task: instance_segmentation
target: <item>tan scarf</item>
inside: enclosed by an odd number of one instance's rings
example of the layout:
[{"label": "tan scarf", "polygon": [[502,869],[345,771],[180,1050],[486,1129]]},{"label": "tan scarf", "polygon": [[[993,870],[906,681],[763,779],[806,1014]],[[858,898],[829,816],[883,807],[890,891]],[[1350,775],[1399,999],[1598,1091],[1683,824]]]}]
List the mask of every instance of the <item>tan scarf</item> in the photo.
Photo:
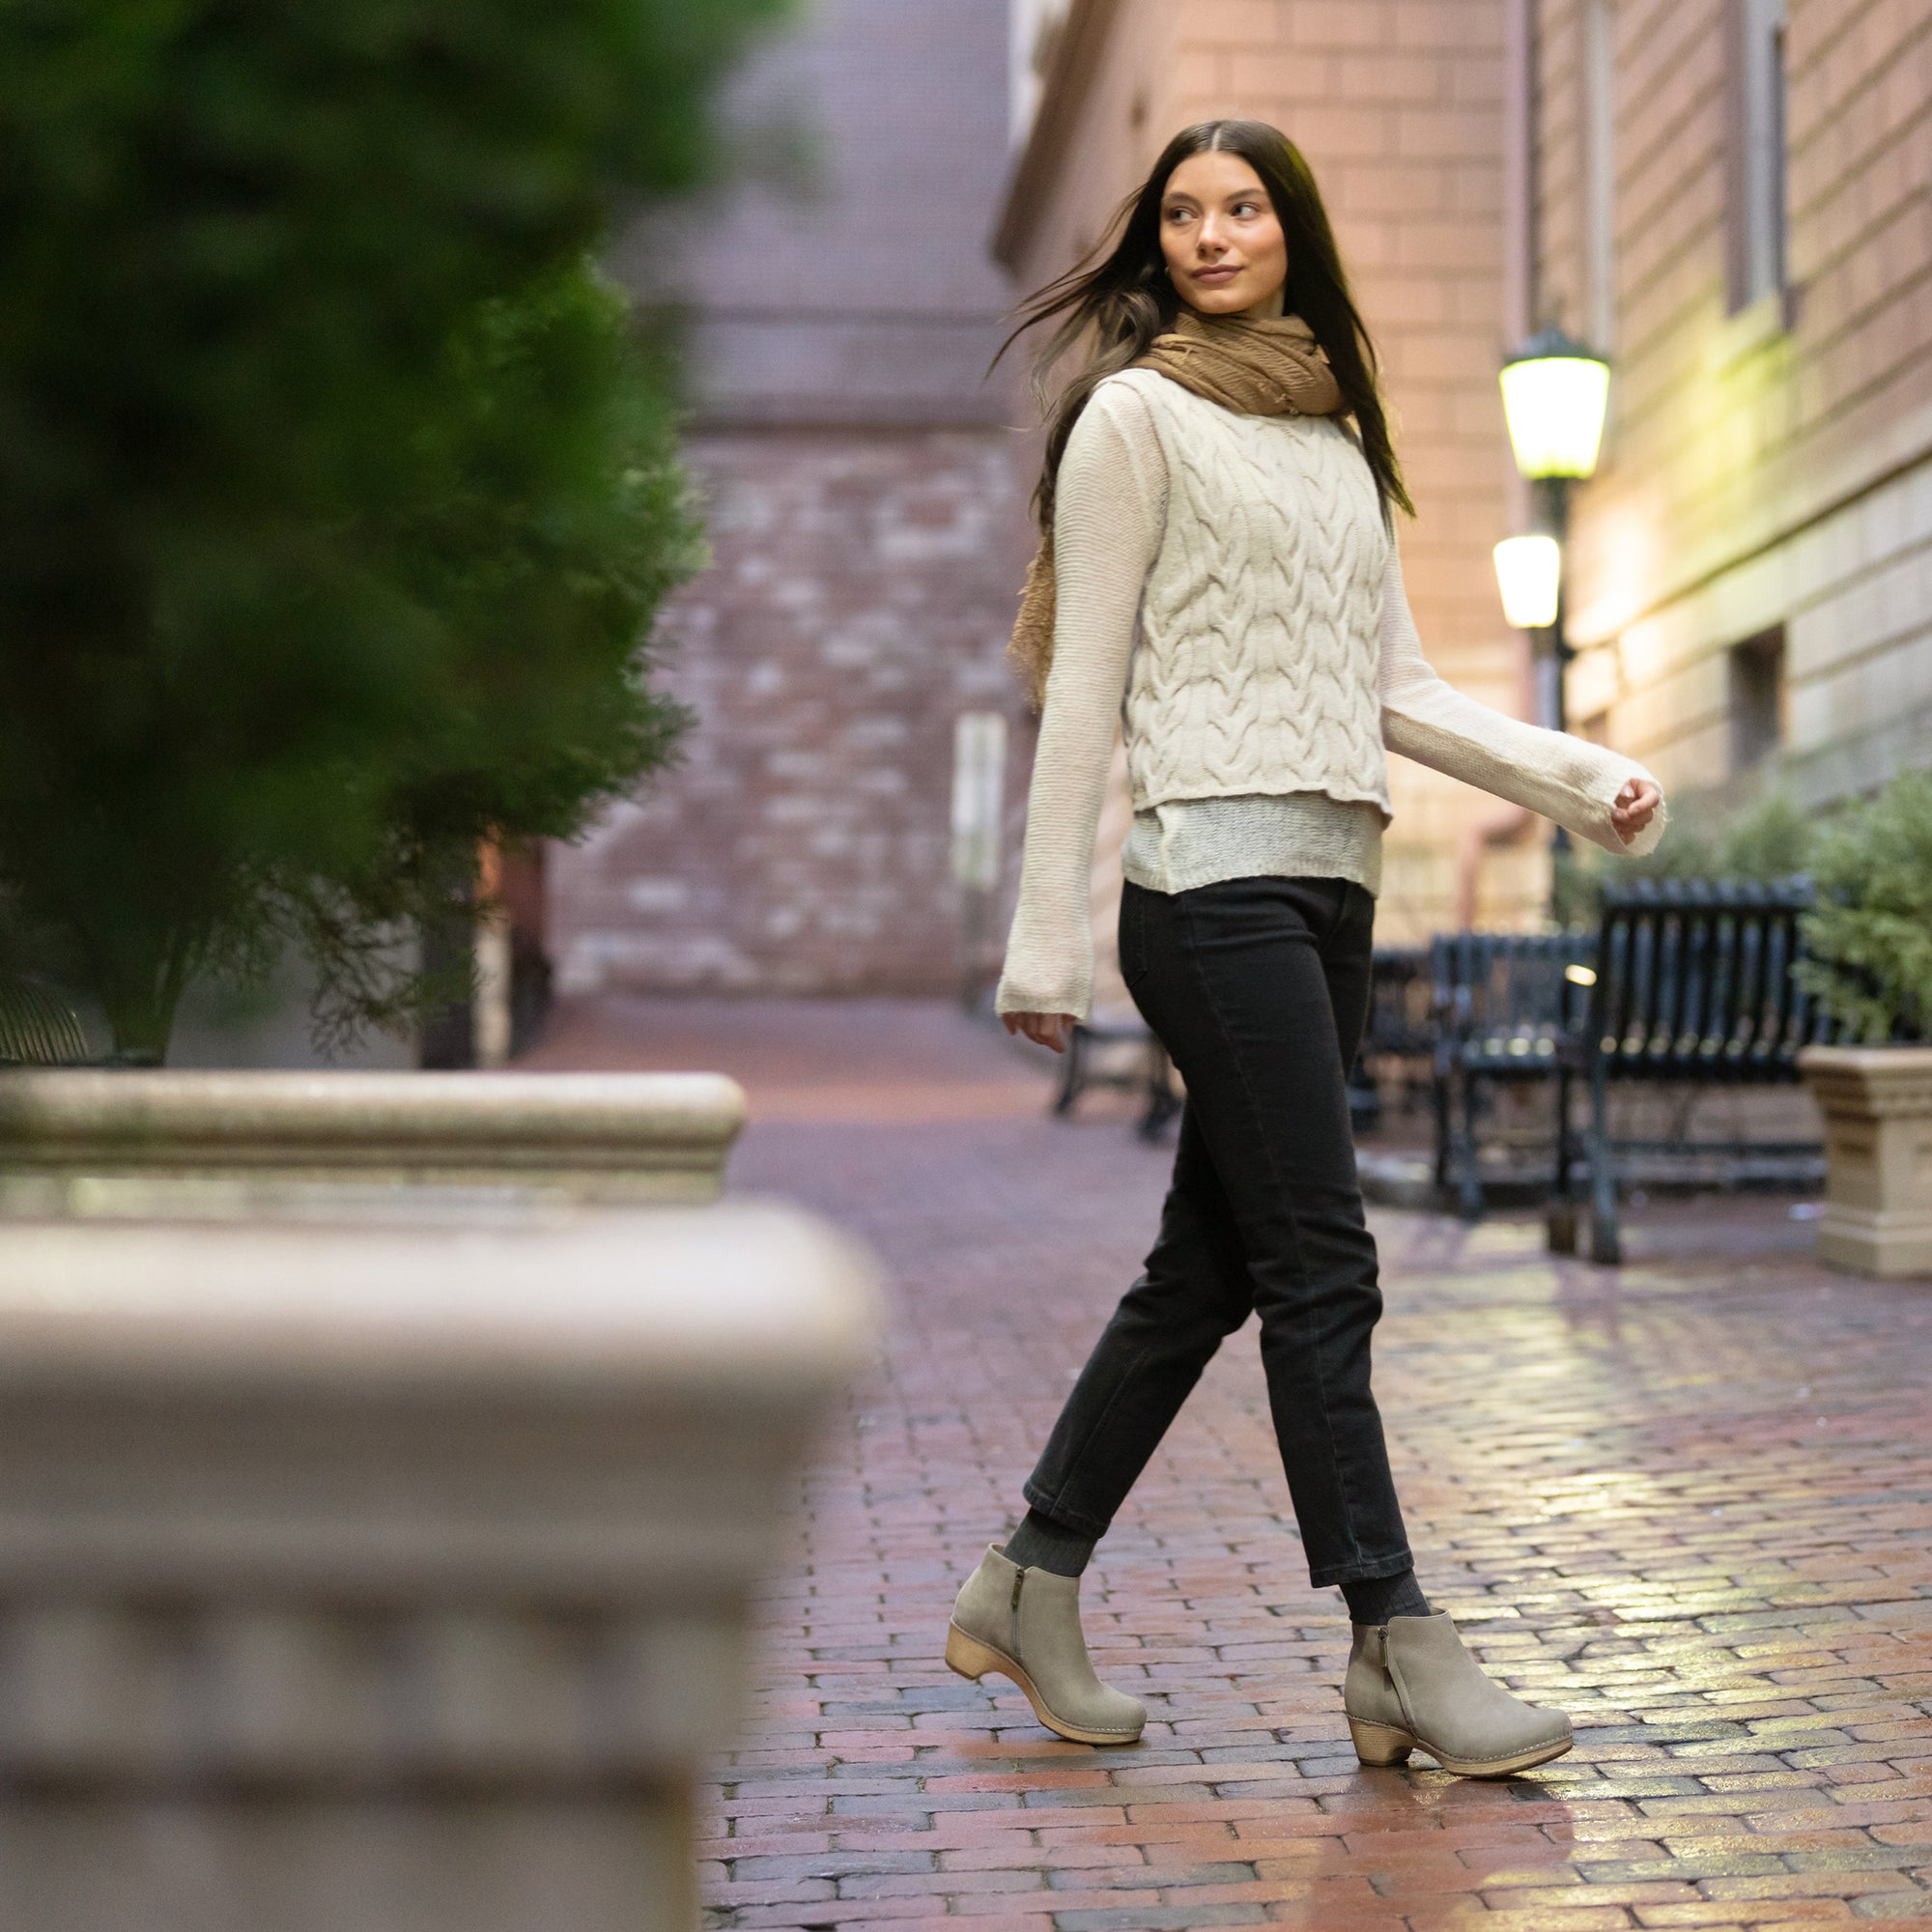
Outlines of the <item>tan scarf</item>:
[{"label": "tan scarf", "polygon": [[[1234,412],[1260,415],[1331,415],[1346,408],[1339,385],[1309,326],[1296,316],[1263,322],[1240,316],[1206,316],[1183,306],[1173,331],[1160,335],[1130,367],[1152,368],[1197,395]],[[1028,570],[1017,619],[1006,656],[1023,682],[1036,710],[1041,705],[1054,649],[1055,582],[1052,530],[1048,527]]]}]

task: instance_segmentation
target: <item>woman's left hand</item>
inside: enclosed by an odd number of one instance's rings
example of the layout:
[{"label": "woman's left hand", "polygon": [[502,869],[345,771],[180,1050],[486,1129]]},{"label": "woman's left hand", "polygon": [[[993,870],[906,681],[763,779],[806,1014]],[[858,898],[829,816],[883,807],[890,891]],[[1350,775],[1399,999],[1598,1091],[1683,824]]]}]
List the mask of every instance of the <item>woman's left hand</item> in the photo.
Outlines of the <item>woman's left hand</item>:
[{"label": "woman's left hand", "polygon": [[1612,823],[1627,846],[1647,827],[1662,802],[1662,795],[1657,785],[1649,781],[1633,779],[1623,785],[1612,806]]},{"label": "woman's left hand", "polygon": [[1034,1012],[1008,1012],[1001,1017],[1009,1035],[1022,1033],[1036,1043],[1047,1046],[1057,1054],[1065,1052],[1076,1021],[1071,1014]]}]

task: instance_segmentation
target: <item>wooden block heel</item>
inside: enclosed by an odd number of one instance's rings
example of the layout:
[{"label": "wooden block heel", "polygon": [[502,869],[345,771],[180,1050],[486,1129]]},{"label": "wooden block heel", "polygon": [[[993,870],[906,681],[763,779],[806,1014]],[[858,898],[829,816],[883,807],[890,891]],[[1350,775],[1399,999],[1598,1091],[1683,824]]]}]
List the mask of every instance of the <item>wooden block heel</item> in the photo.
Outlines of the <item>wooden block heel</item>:
[{"label": "wooden block heel", "polygon": [[989,1670],[997,1670],[1004,1674],[1011,1674],[1008,1661],[987,1645],[970,1636],[955,1624],[949,1623],[944,1661],[953,1672],[977,1682]]},{"label": "wooden block heel", "polygon": [[1365,1765],[1379,1768],[1399,1765],[1406,1761],[1417,1741],[1406,1731],[1351,1719],[1348,1722],[1359,1760]]}]

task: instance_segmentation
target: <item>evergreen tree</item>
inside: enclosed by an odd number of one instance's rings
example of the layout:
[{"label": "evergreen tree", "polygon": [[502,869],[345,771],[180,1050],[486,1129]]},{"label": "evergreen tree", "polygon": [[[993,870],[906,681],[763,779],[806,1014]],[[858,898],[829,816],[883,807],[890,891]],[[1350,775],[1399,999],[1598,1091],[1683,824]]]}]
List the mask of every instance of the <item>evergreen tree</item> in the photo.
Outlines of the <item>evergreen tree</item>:
[{"label": "evergreen tree", "polygon": [[682,718],[646,684],[652,613],[700,554],[674,451],[667,369],[639,348],[625,305],[589,266],[620,197],[660,197],[696,184],[713,148],[704,109],[717,77],[776,0],[9,0],[0,30],[0,968],[34,966],[104,1012],[123,1055],[160,1055],[182,989],[197,974],[255,975],[293,942],[317,968],[322,1036],[405,1017],[424,989],[396,964],[395,932],[438,904],[490,834],[567,836],[668,753]]}]

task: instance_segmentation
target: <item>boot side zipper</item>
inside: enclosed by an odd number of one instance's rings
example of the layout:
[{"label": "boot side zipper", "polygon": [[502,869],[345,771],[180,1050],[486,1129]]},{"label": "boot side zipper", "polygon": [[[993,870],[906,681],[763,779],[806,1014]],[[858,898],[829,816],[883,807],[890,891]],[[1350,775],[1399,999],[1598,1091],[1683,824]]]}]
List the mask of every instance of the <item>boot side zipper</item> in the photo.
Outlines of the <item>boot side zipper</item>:
[{"label": "boot side zipper", "polygon": [[1009,1652],[1017,1661],[1019,1654],[1020,1632],[1019,1611],[1023,1584],[1026,1571],[1022,1568],[1015,1570],[1009,1606],[1010,1637]]}]

